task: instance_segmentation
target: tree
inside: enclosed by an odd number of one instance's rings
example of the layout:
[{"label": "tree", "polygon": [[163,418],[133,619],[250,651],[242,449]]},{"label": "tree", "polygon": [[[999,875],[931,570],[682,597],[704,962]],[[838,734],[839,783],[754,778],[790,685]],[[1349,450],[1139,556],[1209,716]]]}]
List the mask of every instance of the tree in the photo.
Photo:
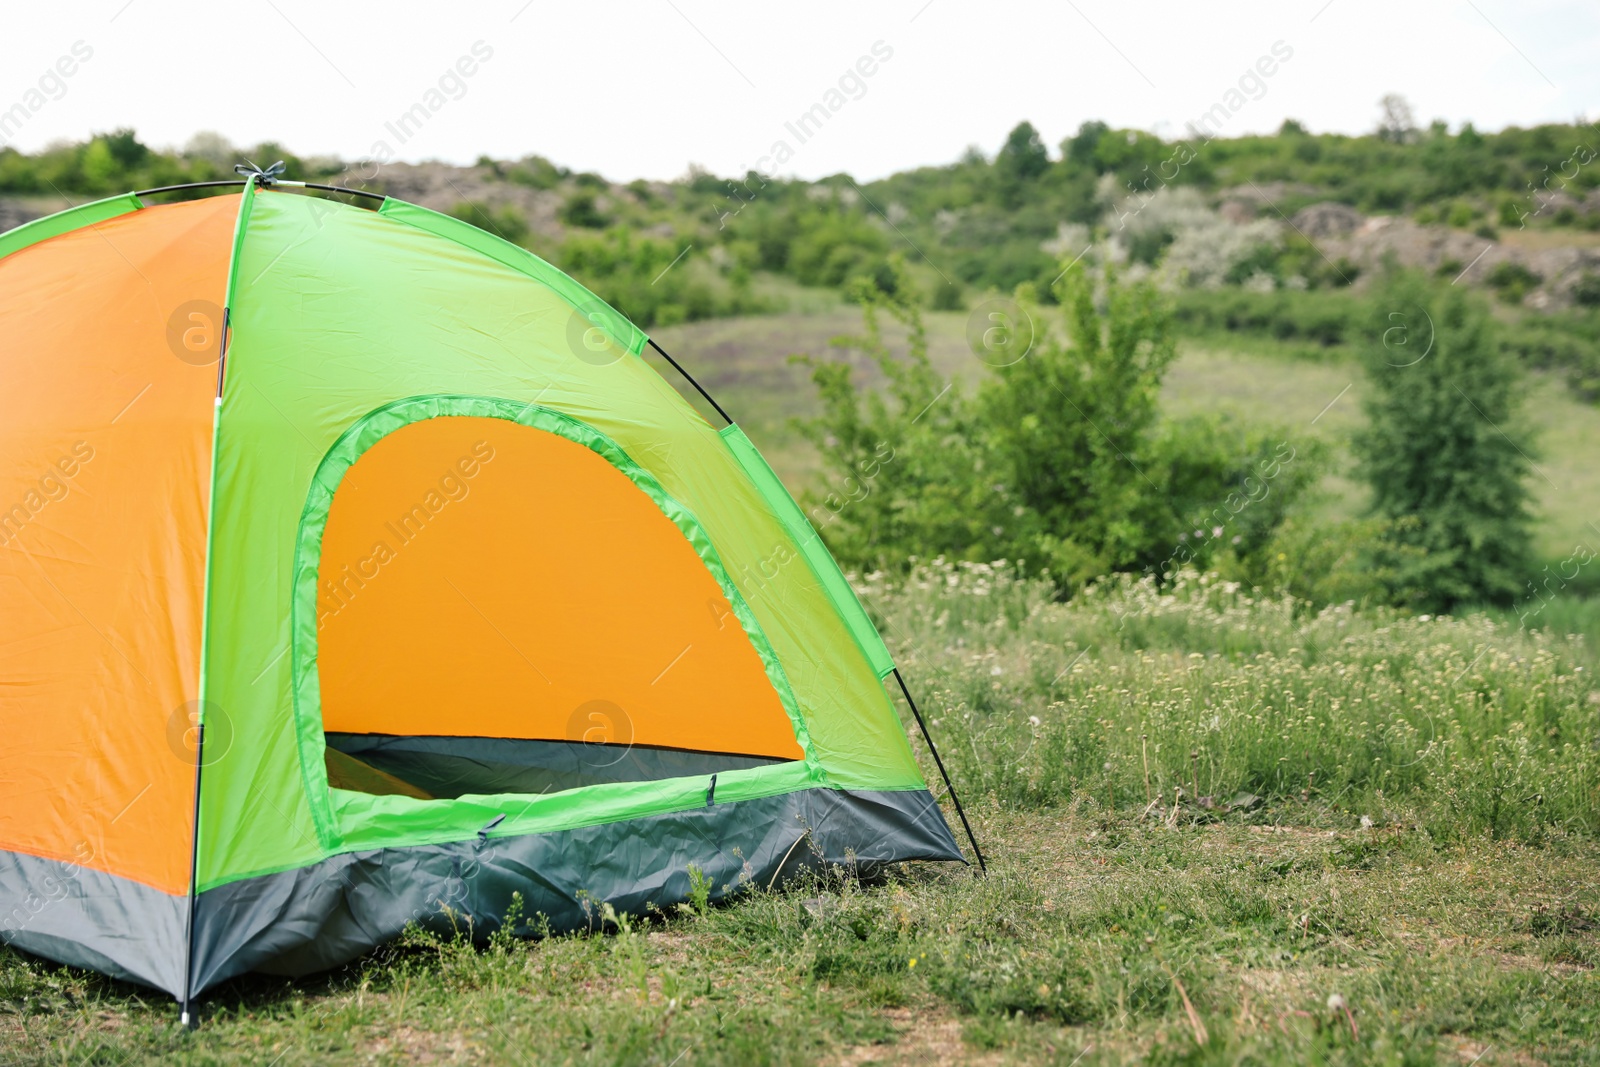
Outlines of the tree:
[{"label": "tree", "polygon": [[1402,95],[1391,93],[1382,97],[1379,102],[1381,113],[1378,134],[1381,139],[1397,143],[1409,143],[1415,140],[1417,130],[1413,111],[1408,101]]},{"label": "tree", "polygon": [[100,135],[113,159],[122,170],[130,170],[142,164],[150,154],[150,149],[138,140],[134,130],[127,128],[122,128],[107,134]]},{"label": "tree", "polygon": [[1090,120],[1082,123],[1075,135],[1063,141],[1061,146],[1063,157],[1075,163],[1090,167],[1097,167],[1097,151],[1100,141],[1109,131],[1109,126],[1100,120]]},{"label": "tree", "polygon": [[1528,479],[1532,447],[1517,418],[1521,392],[1520,372],[1491,339],[1485,307],[1458,289],[1447,289],[1441,297],[1418,279],[1391,273],[1379,293],[1366,359],[1370,384],[1365,404],[1370,426],[1355,441],[1360,470],[1371,487],[1373,513],[1392,522],[1386,536],[1398,546],[1414,550],[1401,584],[1419,591],[1420,606],[1443,611],[1465,604],[1512,601],[1523,589],[1531,548]]},{"label": "tree", "polygon": [[1049,168],[1048,151],[1036,129],[1025,120],[1014,127],[998,154],[996,164],[1003,178],[1012,181],[1029,181],[1041,175]]},{"label": "tree", "polygon": [[1050,164],[1048,152],[1037,131],[1029,122],[1023,121],[1011,131],[996,157],[994,165],[1002,204],[1008,208],[1017,209],[1027,200],[1037,179],[1049,169]]}]

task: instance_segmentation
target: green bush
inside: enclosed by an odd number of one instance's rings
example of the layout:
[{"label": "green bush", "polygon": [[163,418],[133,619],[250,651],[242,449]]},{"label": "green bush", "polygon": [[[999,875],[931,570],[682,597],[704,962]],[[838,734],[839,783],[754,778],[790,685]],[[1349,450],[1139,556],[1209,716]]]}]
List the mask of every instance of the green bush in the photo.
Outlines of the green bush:
[{"label": "green bush", "polygon": [[595,195],[591,192],[581,192],[568,197],[563,203],[558,213],[560,220],[567,225],[581,228],[604,229],[610,220],[598,208]]},{"label": "green bush", "polygon": [[935,287],[932,298],[932,306],[934,310],[962,310],[964,306],[964,291],[960,283],[947,279],[942,279]]},{"label": "green bush", "polygon": [[1353,342],[1365,321],[1364,305],[1349,293],[1323,292],[1303,292],[1281,289],[1268,293],[1226,289],[1201,291],[1180,291],[1174,298],[1175,322],[1188,333],[1229,332],[1270,338],[1280,341],[1298,341],[1329,348]]},{"label": "green bush", "polygon": [[[1023,359],[995,368],[974,397],[940,378],[930,365],[917,294],[897,261],[892,292],[865,281],[856,286],[867,324],[863,336],[836,339],[837,347],[865,355],[888,381],[882,392],[863,392],[854,385],[850,360],[809,361],[824,413],[799,427],[822,452],[828,489],[812,500],[812,517],[839,558],[859,567],[903,566],[907,559],[941,554],[971,560],[1011,559],[1051,576],[1066,592],[1113,570],[1164,572],[1186,563],[1257,556],[1315,474],[1316,455],[1299,455],[1280,438],[1219,420],[1163,421],[1158,412],[1160,382],[1175,353],[1170,310],[1153,287],[1104,276],[1104,307],[1096,305],[1095,280],[1079,267],[1065,272],[1058,287],[1065,336],[1054,335],[1040,307],[1027,308],[1032,345]],[[896,355],[884,340],[879,319],[886,314],[907,327],[907,354]]]},{"label": "green bush", "polygon": [[[841,358],[822,360],[800,355],[792,358],[808,366],[824,412],[819,418],[797,421],[797,429],[820,449],[825,467],[825,487],[806,499],[810,516],[838,558],[865,567],[939,549],[976,557],[995,551],[999,542],[994,530],[1005,516],[1005,505],[987,481],[990,463],[972,405],[955,385],[945,383],[931,365],[915,288],[898,260],[892,262],[897,279],[893,294],[862,278],[853,283],[852,294],[863,308],[863,333],[833,339]],[[853,381],[852,352],[865,358],[885,377],[882,391],[861,391]],[[884,316],[907,328],[906,354],[895,354],[882,334]]]},{"label": "green bush", "polygon": [[1447,225],[1458,228],[1470,228],[1480,216],[1480,212],[1471,205],[1463,202],[1457,202],[1449,207],[1446,217]]},{"label": "green bush", "polygon": [[1508,355],[1532,368],[1563,372],[1569,387],[1578,398],[1590,402],[1600,401],[1600,312],[1580,304],[1579,308],[1557,313],[1526,314],[1516,322],[1499,328],[1499,345]]},{"label": "green bush", "polygon": [[727,285],[712,285],[694,263],[680,257],[681,249],[652,238],[638,238],[623,228],[599,234],[571,236],[555,253],[556,264],[642,328],[762,310],[763,304],[749,292],[748,276],[740,276]]},{"label": "green bush", "polygon": [[1543,281],[1542,275],[1532,271],[1521,264],[1512,262],[1503,262],[1496,265],[1489,273],[1487,279],[1489,285],[1498,291],[1501,298],[1509,303],[1520,303],[1526,293]]},{"label": "green bush", "polygon": [[1417,587],[1413,577],[1425,555],[1424,550],[1393,536],[1417,520],[1362,519],[1332,523],[1305,508],[1288,515],[1262,550],[1250,556],[1219,559],[1217,567],[1222,576],[1252,588],[1277,591],[1313,605],[1410,605],[1424,601],[1425,591]]},{"label": "green bush", "polygon": [[526,158],[509,167],[505,175],[509,181],[532,188],[542,190],[554,189],[570,174],[566,169],[557,167],[547,159],[535,155]]},{"label": "green bush", "polygon": [[1573,287],[1572,294],[1575,303],[1582,307],[1600,307],[1600,274],[1585,271]]},{"label": "green bush", "polygon": [[1372,489],[1374,515],[1395,523],[1387,535],[1395,545],[1421,552],[1410,560],[1401,581],[1420,590],[1424,605],[1443,611],[1463,603],[1507,603],[1521,592],[1531,556],[1528,474],[1532,446],[1517,419],[1521,385],[1519,368],[1492,342],[1486,309],[1459,289],[1446,286],[1442,294],[1415,277],[1391,274],[1373,301],[1373,323],[1365,353],[1369,384],[1365,404],[1369,424],[1354,441],[1362,473]]},{"label": "green bush", "polygon": [[479,201],[463,201],[458,203],[448,212],[451,216],[488,231],[514,244],[526,245],[530,231],[525,217],[518,208],[510,204],[492,205]]}]

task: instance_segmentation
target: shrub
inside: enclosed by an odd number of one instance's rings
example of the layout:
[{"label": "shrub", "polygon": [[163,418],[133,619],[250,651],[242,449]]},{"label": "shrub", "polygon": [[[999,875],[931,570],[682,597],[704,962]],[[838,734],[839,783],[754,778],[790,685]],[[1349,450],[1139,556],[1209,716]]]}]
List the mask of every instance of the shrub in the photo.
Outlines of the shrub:
[{"label": "shrub", "polygon": [[1450,207],[1446,216],[1447,225],[1458,228],[1468,228],[1479,218],[1479,212],[1469,204],[1462,202],[1457,202]]},{"label": "shrub", "polygon": [[1190,332],[1224,331],[1271,338],[1281,341],[1303,341],[1323,347],[1333,347],[1353,341],[1364,319],[1364,308],[1358,300],[1347,293],[1276,291],[1268,294],[1237,290],[1179,293],[1175,298],[1175,321]]},{"label": "shrub", "polygon": [[1496,265],[1489,273],[1487,279],[1489,285],[1497,290],[1501,298],[1509,303],[1520,303],[1525,295],[1543,281],[1542,275],[1532,271],[1520,263],[1510,262],[1503,262]]},{"label": "shrub", "polygon": [[1591,402],[1600,401],[1600,314],[1588,307],[1551,314],[1524,315],[1521,320],[1500,329],[1500,348],[1506,353],[1531,368],[1563,371],[1570,389],[1581,399]]},{"label": "shrub", "polygon": [[680,249],[651,238],[638,238],[623,228],[600,234],[574,236],[562,244],[556,254],[556,263],[639,326],[665,325],[760,310],[761,303],[750,295],[747,287],[736,284],[724,290],[709,283],[697,269],[698,265],[679,258]]},{"label": "shrub", "polygon": [[[1520,394],[1519,370],[1492,344],[1485,310],[1460,290],[1447,287],[1441,296],[1415,278],[1391,274],[1374,304],[1374,322],[1366,355],[1370,386],[1365,402],[1369,425],[1354,442],[1362,473],[1372,488],[1374,514],[1396,522],[1388,534],[1393,543],[1423,553],[1411,561],[1402,580],[1420,590],[1426,605],[1440,610],[1464,603],[1507,602],[1520,592],[1530,556],[1529,443],[1515,420]],[[1425,337],[1432,343],[1416,355]],[[1405,349],[1394,343],[1405,337]]]},{"label": "shrub", "polygon": [[[915,287],[898,259],[893,261],[896,283],[892,294],[862,278],[853,283],[852,295],[863,309],[863,333],[833,339],[839,359],[792,358],[808,366],[823,409],[821,417],[796,422],[798,430],[820,449],[825,468],[825,488],[807,499],[811,518],[839,559],[865,567],[943,548],[960,555],[995,552],[998,538],[993,531],[1004,507],[987,482],[986,465],[990,462],[972,406],[956,385],[945,383],[931,365]],[[852,352],[860,355],[882,374],[886,383],[882,391],[861,391],[853,380]],[[906,354],[892,352],[882,333],[884,316],[907,328]]]},{"label": "shrub", "polygon": [[947,279],[943,279],[935,287],[932,298],[932,306],[934,310],[961,310],[964,306],[964,292],[962,286],[957,282]]},{"label": "shrub", "polygon": [[581,228],[604,229],[610,220],[598,209],[595,194],[585,192],[572,195],[563,203],[558,213],[560,220],[567,225]]},{"label": "shrub", "polygon": [[1579,305],[1585,307],[1600,307],[1600,276],[1593,272],[1585,272],[1574,286],[1572,292],[1573,300]]},{"label": "shrub", "polygon": [[[893,292],[862,281],[856,291],[867,319],[864,336],[837,339],[836,346],[865,355],[888,380],[883,393],[858,391],[848,360],[808,361],[825,410],[799,427],[822,452],[830,490],[814,503],[812,516],[839,558],[859,566],[901,566],[911,557],[945,554],[964,559],[1010,558],[1051,576],[1065,592],[1112,570],[1164,571],[1189,560],[1209,561],[1225,550],[1241,558],[1259,552],[1312,476],[1312,456],[1281,478],[1295,458],[1281,439],[1216,420],[1163,422],[1158,415],[1159,383],[1175,355],[1170,310],[1150,284],[1127,285],[1106,274],[1103,310],[1095,302],[1095,280],[1079,267],[1066,271],[1058,287],[1065,337],[1054,336],[1041,308],[1031,307],[1033,342],[1025,357],[997,369],[972,398],[932,370],[916,294],[898,261]],[[908,353],[899,357],[884,342],[878,318],[886,313],[908,328]]]},{"label": "shrub", "polygon": [[522,212],[512,204],[493,205],[480,201],[460,201],[448,212],[451,216],[493,233],[514,244],[525,245],[529,236],[529,226]]}]

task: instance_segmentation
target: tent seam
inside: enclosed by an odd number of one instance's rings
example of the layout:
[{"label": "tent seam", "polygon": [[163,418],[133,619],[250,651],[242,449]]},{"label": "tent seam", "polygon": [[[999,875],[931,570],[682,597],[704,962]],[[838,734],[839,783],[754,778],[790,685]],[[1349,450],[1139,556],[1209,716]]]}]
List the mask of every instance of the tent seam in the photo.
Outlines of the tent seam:
[{"label": "tent seam", "polygon": [[193,821],[191,825],[191,857],[185,937],[184,984],[182,1000],[186,1010],[189,1000],[194,950],[193,937],[199,892],[200,820],[202,805],[203,748],[209,676],[208,661],[212,615],[211,603],[217,506],[218,468],[225,363],[229,337],[229,311],[234,301],[239,258],[254,198],[255,183],[247,183],[243,190],[236,222],[224,292],[224,321],[219,339],[217,392],[214,398],[208,504],[206,524],[205,563],[202,594],[201,644],[198,673],[196,717],[198,729],[196,749]]},{"label": "tent seam", "polygon": [[[622,819],[579,820],[535,830],[513,830],[482,835],[475,831],[457,834],[440,834],[399,842],[341,847],[310,860],[260,868],[246,872],[227,874],[200,886],[201,894],[241,881],[305,868],[338,856],[362,854],[387,850],[464,843],[477,839],[496,840],[538,836],[606,825],[621,824],[697,810],[704,806],[703,793],[697,793],[695,798],[672,806]],[[869,789],[816,782],[798,789],[776,788],[759,790],[726,802],[719,800],[718,807],[777,796],[821,790],[837,793],[927,793],[933,801],[932,810],[937,809],[937,801],[928,785],[874,786]],[[729,775],[744,772],[724,772],[719,784],[726,786]]]},{"label": "tent seam", "polygon": [[[105,221],[142,210],[145,206],[134,193],[129,192],[71,207],[28,222],[0,234],[0,261],[43,242],[93,226]],[[83,221],[61,228],[57,228],[75,214],[84,216]],[[120,205],[125,209],[114,211],[110,209]]]}]

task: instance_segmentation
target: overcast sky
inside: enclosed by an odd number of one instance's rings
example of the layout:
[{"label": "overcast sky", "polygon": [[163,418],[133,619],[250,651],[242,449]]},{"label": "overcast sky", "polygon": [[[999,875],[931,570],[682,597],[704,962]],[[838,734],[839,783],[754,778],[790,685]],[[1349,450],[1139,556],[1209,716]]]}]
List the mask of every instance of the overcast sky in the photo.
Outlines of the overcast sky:
[{"label": "overcast sky", "polygon": [[[1223,103],[1227,134],[1271,131],[1289,116],[1316,130],[1364,132],[1376,125],[1378,97],[1395,91],[1410,99],[1419,121],[1474,122],[1481,129],[1600,117],[1600,5],[1593,0],[1282,0],[1238,3],[970,0],[750,4],[705,0],[647,0],[609,4],[510,0],[356,3],[297,0],[224,3],[110,2],[9,5],[0,42],[0,141],[25,150],[118,127],[134,127],[148,144],[181,146],[198,130],[215,130],[239,145],[274,139],[300,154],[470,162],[482,154],[509,159],[533,153],[616,179],[676,177],[694,163],[724,174],[751,168],[812,178],[844,170],[864,179],[954,159],[970,144],[992,152],[1017,120],[1030,119],[1052,147],[1087,118],[1177,136],[1187,123]],[[827,114],[799,137],[788,125],[819,103]],[[1265,56],[1272,75],[1249,74]],[[792,155],[771,156],[780,141]]]}]

